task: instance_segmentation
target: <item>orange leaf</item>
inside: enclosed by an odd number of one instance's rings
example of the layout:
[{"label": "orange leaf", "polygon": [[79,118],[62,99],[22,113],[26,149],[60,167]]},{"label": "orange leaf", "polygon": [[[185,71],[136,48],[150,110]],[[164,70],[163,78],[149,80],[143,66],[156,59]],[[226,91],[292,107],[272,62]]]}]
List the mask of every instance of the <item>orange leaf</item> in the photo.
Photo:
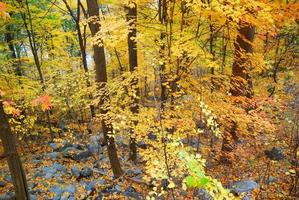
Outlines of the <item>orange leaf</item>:
[{"label": "orange leaf", "polygon": [[7,10],[7,5],[5,3],[1,2],[0,3],[0,12],[6,12]]},{"label": "orange leaf", "polygon": [[38,97],[38,98],[32,101],[32,106],[35,106],[33,107],[40,105],[42,110],[45,111],[49,110],[53,107],[51,103],[51,99],[52,97],[47,94],[45,94]]}]

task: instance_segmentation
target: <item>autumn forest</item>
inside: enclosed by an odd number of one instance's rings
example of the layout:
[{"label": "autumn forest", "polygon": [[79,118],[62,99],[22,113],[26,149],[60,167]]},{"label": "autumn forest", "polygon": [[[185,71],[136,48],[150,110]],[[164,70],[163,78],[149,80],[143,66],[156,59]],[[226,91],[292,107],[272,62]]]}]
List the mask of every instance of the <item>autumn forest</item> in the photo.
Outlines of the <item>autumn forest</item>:
[{"label": "autumn forest", "polygon": [[89,200],[93,199],[148,200],[265,200],[271,199],[299,200],[299,27],[299,2],[295,0],[0,0],[0,200]]}]

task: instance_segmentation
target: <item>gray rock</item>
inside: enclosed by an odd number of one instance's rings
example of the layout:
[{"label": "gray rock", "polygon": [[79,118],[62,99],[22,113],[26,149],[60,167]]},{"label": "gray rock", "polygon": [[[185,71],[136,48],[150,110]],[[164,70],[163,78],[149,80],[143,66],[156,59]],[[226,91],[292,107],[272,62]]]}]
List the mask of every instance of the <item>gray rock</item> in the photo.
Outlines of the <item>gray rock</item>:
[{"label": "gray rock", "polygon": [[249,192],[245,193],[241,200],[251,200],[252,198],[251,199],[251,194],[252,193]]},{"label": "gray rock", "polygon": [[43,172],[47,174],[47,173],[51,174],[55,174],[57,171],[55,168],[46,166],[46,167],[43,168]]},{"label": "gray rock", "polygon": [[43,161],[39,160],[32,160],[32,162],[36,164],[39,164]]},{"label": "gray rock", "polygon": [[78,167],[77,166],[73,166],[71,169],[72,176],[76,177],[77,178],[81,177],[80,176],[80,171]]},{"label": "gray rock", "polygon": [[56,152],[52,152],[50,153],[49,153],[45,155],[47,158],[54,159],[58,159],[60,157],[60,153]]},{"label": "gray rock", "polygon": [[93,174],[93,170],[91,168],[85,167],[81,170],[80,174],[81,176],[86,178],[92,176]]},{"label": "gray rock", "polygon": [[250,180],[242,180],[231,184],[229,187],[230,190],[234,193],[238,195],[241,193],[253,191],[252,190],[259,187],[258,183],[254,182],[256,181]]},{"label": "gray rock", "polygon": [[165,190],[169,189],[168,188],[169,183],[168,179],[162,179],[161,181],[161,185],[164,189]]},{"label": "gray rock", "polygon": [[269,185],[278,181],[278,179],[276,177],[270,176],[269,177],[266,181],[265,179],[265,184]]},{"label": "gray rock", "polygon": [[92,153],[89,151],[88,150],[84,151],[78,149],[72,146],[73,147],[67,147],[62,153],[64,157],[74,159],[72,160],[80,161],[84,159],[86,159],[92,156]]},{"label": "gray rock", "polygon": [[44,177],[46,175],[42,172],[37,172],[32,176],[35,178],[40,177]]},{"label": "gray rock", "polygon": [[92,181],[88,183],[85,185],[85,187],[86,191],[90,191],[94,190],[97,183],[96,181]]},{"label": "gray rock", "polygon": [[73,158],[73,156],[80,153],[81,151],[76,148],[72,146],[68,147],[67,147],[63,149],[62,153],[64,157],[69,158]]},{"label": "gray rock", "polygon": [[81,152],[77,154],[73,155],[73,159],[77,161],[83,160],[88,158],[92,156],[92,153],[89,151],[84,151],[82,152]]},{"label": "gray rock", "polygon": [[147,137],[148,135],[148,139],[153,140],[157,140],[157,135],[151,132],[149,133],[148,133]]},{"label": "gray rock", "polygon": [[1,181],[0,182],[0,187],[5,187],[6,183],[7,182]]},{"label": "gray rock", "polygon": [[137,144],[139,148],[143,149],[147,149],[148,145],[149,144],[147,144],[143,141],[139,141]]},{"label": "gray rock", "polygon": [[122,188],[121,185],[117,184],[116,186],[115,184],[114,190],[115,188],[116,192],[122,192]]},{"label": "gray rock", "polygon": [[132,176],[136,176],[142,174],[142,170],[139,168],[135,168],[137,169],[129,169],[126,173],[127,175]]},{"label": "gray rock", "polygon": [[270,150],[266,150],[265,153],[266,155],[269,159],[278,161],[281,160],[285,158],[285,154],[284,156],[283,151],[281,148],[278,147],[274,147]]},{"label": "gray rock", "polygon": [[37,196],[35,195],[30,194],[32,195],[29,196],[30,200],[38,200]]},{"label": "gray rock", "polygon": [[104,139],[103,135],[92,135],[90,138],[90,143],[88,145],[88,151],[92,153],[92,154],[96,154],[104,152],[103,151],[101,144],[101,143]]},{"label": "gray rock", "polygon": [[52,179],[55,175],[51,173],[46,173],[46,175],[44,177],[47,179]]},{"label": "gray rock", "polygon": [[70,193],[71,194],[75,194],[76,190],[76,186],[74,185],[67,185],[66,187],[65,185],[64,191]]},{"label": "gray rock", "polygon": [[52,168],[56,169],[56,171],[65,172],[66,173],[67,172],[67,168],[63,165],[58,163],[54,163],[52,166]]},{"label": "gray rock", "polygon": [[60,198],[64,191],[63,190],[60,186],[53,186],[48,190],[51,192],[55,194],[55,198]]},{"label": "gray rock", "polygon": [[197,138],[191,137],[193,138],[185,138],[181,139],[181,142],[184,144],[192,146],[193,148],[197,148],[198,144],[199,146],[200,144],[198,140],[198,138]]},{"label": "gray rock", "polygon": [[127,187],[124,193],[125,196],[130,197],[136,200],[141,200],[140,194],[131,186],[130,186],[128,187]]},{"label": "gray rock", "polygon": [[52,151],[57,151],[59,149],[56,143],[53,142],[48,145],[54,150]]},{"label": "gray rock", "polygon": [[49,167],[47,166],[43,168],[42,174],[38,174],[42,177],[44,176],[46,179],[50,179],[55,177],[56,179],[61,178],[61,174],[63,174],[67,172],[67,171],[66,167],[58,163],[54,163],[53,165]]},{"label": "gray rock", "polygon": [[196,197],[198,197],[198,199],[203,200],[213,200],[213,198],[209,193],[207,190],[203,189],[195,189],[193,195]]},{"label": "gray rock", "polygon": [[12,178],[11,175],[6,175],[4,178],[5,181],[8,182],[12,182]]},{"label": "gray rock", "polygon": [[15,194],[16,193],[9,193],[5,194],[1,194],[0,196],[0,200],[12,200],[14,198]]}]

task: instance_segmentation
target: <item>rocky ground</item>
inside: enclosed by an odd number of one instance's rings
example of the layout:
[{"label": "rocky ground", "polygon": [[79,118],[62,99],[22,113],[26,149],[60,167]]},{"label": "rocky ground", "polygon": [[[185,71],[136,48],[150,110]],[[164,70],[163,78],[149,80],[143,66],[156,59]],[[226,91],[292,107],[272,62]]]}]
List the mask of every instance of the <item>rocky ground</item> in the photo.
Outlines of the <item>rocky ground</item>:
[{"label": "rocky ground", "polygon": [[[73,199],[102,199],[107,196],[111,199],[145,199],[147,193],[150,189],[150,183],[145,183],[142,178],[144,173],[142,167],[130,163],[125,152],[119,156],[126,172],[124,177],[114,181],[109,167],[109,160],[105,153],[105,146],[99,145],[100,136],[89,136],[78,144],[67,140],[60,140],[50,143],[46,143],[40,142],[33,152],[24,154],[22,158],[25,168],[27,176],[31,198],[32,200],[39,199],[52,199],[56,200]],[[280,175],[286,173],[288,168],[280,168],[280,163],[291,163],[287,158],[282,148],[278,147],[273,147],[263,152],[263,159],[259,158],[264,165],[247,166],[236,163],[230,166],[208,162],[208,173],[221,180],[227,188],[231,190],[236,196],[240,196],[244,200],[255,199],[264,195],[264,197],[258,199],[279,199],[277,195],[273,198],[267,194],[272,190],[282,186],[282,182],[286,182]],[[0,171],[0,200],[7,200],[13,197],[13,190],[11,177],[5,162],[2,159]],[[194,190],[192,196],[196,199],[208,200],[212,199],[206,190]],[[270,173],[264,176],[265,172],[263,170],[269,170],[264,159],[274,163]],[[178,199],[186,199],[184,198],[191,195],[182,191],[179,195]],[[253,153],[255,152],[243,142],[240,145]],[[123,149],[128,148],[125,143],[121,142],[117,145]],[[197,146],[196,140],[191,140],[189,145]],[[145,142],[139,142],[140,147],[146,148]],[[278,194],[286,191],[282,188],[280,188]],[[270,190],[260,190],[264,188],[270,188]],[[256,153],[255,158],[260,157]],[[161,184],[167,185],[167,181]],[[124,141],[120,139],[117,141]]]}]

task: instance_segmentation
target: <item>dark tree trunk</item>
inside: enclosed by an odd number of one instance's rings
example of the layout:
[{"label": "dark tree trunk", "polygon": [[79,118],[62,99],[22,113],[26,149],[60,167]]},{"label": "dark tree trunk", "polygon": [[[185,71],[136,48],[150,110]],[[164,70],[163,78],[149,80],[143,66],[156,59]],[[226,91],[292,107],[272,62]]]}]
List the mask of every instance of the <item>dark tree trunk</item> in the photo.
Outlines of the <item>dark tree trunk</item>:
[{"label": "dark tree trunk", "polygon": [[[38,51],[38,44],[36,40],[33,26],[32,22],[32,18],[30,9],[29,5],[28,0],[25,0],[25,6],[22,0],[18,0],[18,3],[21,8],[25,11],[21,13],[21,15],[29,41],[30,47],[31,50],[33,55],[34,61],[36,67],[38,72],[39,78],[42,88],[43,92],[45,89],[45,82],[41,67],[42,67],[41,62],[39,58]],[[47,110],[46,112],[47,122],[48,127],[51,137],[52,142],[54,138],[54,132],[52,131],[52,127],[50,119],[50,111]]]},{"label": "dark tree trunk", "polygon": [[[134,7],[127,6],[127,20],[129,23],[130,29],[128,35],[128,43],[129,61],[130,71],[134,73],[137,69],[138,62],[137,61],[137,44],[136,40],[137,32],[136,28],[137,16],[137,6],[135,2],[130,2],[134,4]],[[131,83],[131,87],[136,90],[136,96],[133,96],[133,101],[131,106],[130,109],[133,114],[137,114],[139,110],[138,99],[139,95],[138,82],[138,78],[134,76],[134,77]],[[137,152],[136,137],[133,128],[131,128],[130,133],[130,158],[132,161],[136,161],[137,157]],[[137,125],[137,121],[133,122],[135,126]]]},{"label": "dark tree trunk", "polygon": [[[76,16],[75,14],[67,1],[68,0],[63,0],[64,3],[70,15],[74,21],[76,25],[76,28],[78,40],[80,51],[81,59],[84,71],[86,72],[90,71],[88,69],[87,61],[86,46],[86,26],[85,24],[83,30],[83,34],[80,27],[80,19],[81,7],[83,12],[85,13],[84,7],[82,5],[80,0],[77,0],[77,5]],[[94,117],[95,117],[95,109],[93,105],[90,105],[91,116]],[[92,85],[87,77],[86,83],[87,87],[90,87]],[[93,99],[92,95],[89,95],[89,99]],[[89,129],[88,132],[92,132],[93,131]]]},{"label": "dark tree trunk", "polygon": [[[162,31],[160,34],[160,39],[161,43],[160,50],[160,56],[162,60],[163,60],[161,65],[160,66],[160,84],[161,92],[160,96],[161,100],[161,106],[162,112],[165,108],[167,97],[167,82],[165,68],[165,44],[166,32]],[[159,0],[158,10],[159,18],[161,25],[166,25],[167,27],[167,4],[166,0]]]},{"label": "dark tree trunk", "polygon": [[232,81],[231,79],[232,86],[231,93],[235,96],[246,96],[250,98],[253,96],[253,87],[251,78],[249,73],[251,66],[250,58],[245,54],[249,54],[253,53],[253,48],[252,43],[254,39],[255,31],[255,27],[249,23],[241,20],[240,24],[239,31],[236,42],[234,44],[235,50],[235,54],[234,61],[232,69]]},{"label": "dark tree trunk", "polygon": [[16,199],[19,200],[29,200],[29,196],[26,178],[22,165],[21,161],[17,152],[15,141],[15,139],[11,131],[8,121],[8,119],[4,111],[2,100],[0,98],[0,136],[2,143],[4,147],[4,151],[5,157],[7,157],[8,164],[11,174],[16,195]]},{"label": "dark tree trunk", "polygon": [[11,58],[14,59],[13,64],[15,72],[16,75],[18,76],[22,76],[22,73],[19,63],[16,63],[16,59],[18,59],[18,58],[15,46],[13,42],[15,41],[13,41],[14,39],[14,35],[12,31],[13,31],[12,29],[12,25],[7,25],[6,28],[5,38],[9,48],[11,52]]},{"label": "dark tree trunk", "polygon": [[[116,178],[120,177],[123,173],[117,153],[115,142],[113,137],[109,137],[109,133],[113,133],[113,128],[111,122],[108,120],[102,119],[101,122],[103,132],[106,144],[108,145],[108,153],[113,173]],[[99,85],[99,90],[105,90],[107,79],[106,64],[104,46],[93,45],[94,54],[93,56],[95,64],[96,77],[96,81]],[[87,0],[88,13],[89,17],[94,17],[96,20],[99,16],[99,8],[97,0]],[[91,21],[90,20],[89,25],[92,35],[94,37],[100,29],[100,25]],[[101,100],[101,105],[106,104],[109,99],[105,91]],[[110,111],[103,107],[100,111],[102,115],[106,116],[108,111]]]}]

